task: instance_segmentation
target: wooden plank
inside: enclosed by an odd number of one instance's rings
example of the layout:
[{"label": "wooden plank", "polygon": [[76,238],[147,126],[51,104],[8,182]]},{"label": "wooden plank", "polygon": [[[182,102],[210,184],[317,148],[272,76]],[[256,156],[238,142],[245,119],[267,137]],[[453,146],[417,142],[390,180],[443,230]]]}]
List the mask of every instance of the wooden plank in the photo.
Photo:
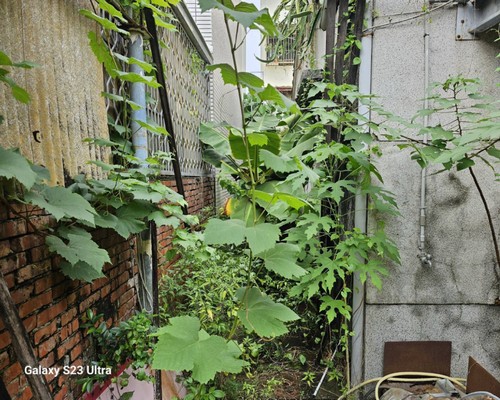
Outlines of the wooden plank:
[{"label": "wooden plank", "polygon": [[497,396],[500,396],[500,381],[498,380],[475,360],[471,357],[469,357],[468,367],[467,386],[467,393],[470,393],[480,391],[486,391],[491,393]]},{"label": "wooden plank", "polygon": [[[37,360],[27,332],[19,315],[15,304],[11,296],[7,285],[1,272],[0,273],[0,316],[11,337],[13,348],[17,358],[24,371],[27,366],[32,367],[40,367]],[[34,398],[38,400],[52,400],[49,388],[42,374],[25,374],[34,394]]]},{"label": "wooden plank", "polygon": [[405,372],[409,371],[435,373],[449,376],[451,367],[451,354],[452,344],[448,341],[404,341],[400,342],[386,342],[384,348],[383,373],[385,375],[398,372]]}]

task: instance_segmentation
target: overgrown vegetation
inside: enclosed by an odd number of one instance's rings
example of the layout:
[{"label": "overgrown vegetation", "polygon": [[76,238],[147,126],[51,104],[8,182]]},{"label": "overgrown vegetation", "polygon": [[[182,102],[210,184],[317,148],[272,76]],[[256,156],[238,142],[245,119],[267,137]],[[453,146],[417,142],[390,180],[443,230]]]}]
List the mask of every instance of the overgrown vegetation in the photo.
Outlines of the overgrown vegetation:
[{"label": "overgrown vegetation", "polygon": [[[476,175],[474,168],[478,162],[483,163],[492,170],[494,180],[499,181],[500,177],[497,165],[500,159],[500,124],[499,101],[481,93],[479,80],[461,76],[451,77],[442,83],[436,83],[429,94],[430,108],[420,110],[410,124],[400,120],[407,127],[418,133],[414,138],[401,133],[404,129],[397,129],[385,136],[391,139],[405,139],[408,143],[400,144],[399,148],[412,148],[412,157],[422,168],[432,165],[436,165],[441,167],[438,173],[454,170],[468,172],[480,197],[487,216],[489,230],[491,235],[497,268],[500,268],[500,250],[491,212],[479,180]],[[432,117],[433,123],[425,125],[414,122],[422,116]]]},{"label": "overgrown vegetation", "polygon": [[93,353],[98,357],[90,363],[94,366],[96,371],[104,371],[111,368],[112,377],[107,373],[100,373],[92,374],[80,380],[83,392],[91,392],[94,388],[96,383],[101,384],[109,380],[114,384],[113,390],[117,391],[118,399],[127,398],[134,392],[120,392],[128,386],[128,378],[131,377],[127,373],[123,373],[118,376],[119,369],[123,366],[127,366],[133,369],[132,375],[139,381],[155,381],[148,369],[151,365],[154,342],[152,335],[155,331],[151,315],[143,312],[137,313],[126,321],[122,321],[118,326],[109,328],[106,321],[102,321],[103,314],[94,314],[92,310],[87,310],[83,327],[90,339],[93,347]]}]

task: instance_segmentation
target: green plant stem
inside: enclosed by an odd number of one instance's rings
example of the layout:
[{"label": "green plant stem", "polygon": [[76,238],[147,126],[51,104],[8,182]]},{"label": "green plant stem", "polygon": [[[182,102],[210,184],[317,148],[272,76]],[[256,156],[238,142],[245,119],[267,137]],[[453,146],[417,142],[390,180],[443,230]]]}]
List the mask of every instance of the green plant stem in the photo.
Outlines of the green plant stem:
[{"label": "green plant stem", "polygon": [[489,226],[494,246],[497,265],[500,267],[500,250],[492,218],[487,201],[485,197],[481,187],[473,170],[471,166],[468,169],[471,175],[475,185],[479,193],[484,207],[486,212]]}]

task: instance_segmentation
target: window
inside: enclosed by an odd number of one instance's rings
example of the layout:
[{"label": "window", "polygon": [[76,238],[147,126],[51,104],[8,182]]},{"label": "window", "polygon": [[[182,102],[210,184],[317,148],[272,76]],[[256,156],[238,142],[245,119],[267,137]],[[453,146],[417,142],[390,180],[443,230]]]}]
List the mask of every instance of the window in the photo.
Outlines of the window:
[{"label": "window", "polygon": [[278,64],[293,64],[295,56],[294,41],[294,37],[288,37],[284,39],[280,40],[276,37],[269,37],[267,40],[266,52],[267,54],[267,59],[274,59],[274,62]]}]

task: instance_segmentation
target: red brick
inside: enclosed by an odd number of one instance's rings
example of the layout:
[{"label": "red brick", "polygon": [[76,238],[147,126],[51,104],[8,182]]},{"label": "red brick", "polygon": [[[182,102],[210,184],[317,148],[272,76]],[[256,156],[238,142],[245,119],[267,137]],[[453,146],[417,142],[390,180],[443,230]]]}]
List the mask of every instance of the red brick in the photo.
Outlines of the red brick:
[{"label": "red brick", "polygon": [[101,293],[101,298],[103,298],[110,294],[111,289],[110,285],[107,285],[105,286],[101,289],[100,295]]},{"label": "red brick", "polygon": [[17,399],[20,400],[29,400],[33,398],[31,389],[29,388],[31,387],[25,387],[27,388],[23,389],[21,396]]},{"label": "red brick", "polygon": [[27,331],[30,332],[36,327],[36,319],[37,319],[36,315],[33,315],[23,320],[23,323]]},{"label": "red brick", "polygon": [[131,288],[120,297],[119,304],[121,305],[127,302],[133,296],[135,292],[134,289]]},{"label": "red brick", "polygon": [[20,364],[21,363],[17,362],[16,363],[7,368],[3,373],[2,376],[4,383],[8,383],[12,381],[16,378],[22,373],[22,369]]},{"label": "red brick", "polygon": [[54,349],[56,345],[56,341],[55,337],[50,337],[49,339],[42,343],[38,346],[38,357],[40,358],[44,358],[50,351]]},{"label": "red brick", "polygon": [[10,243],[8,240],[4,240],[0,242],[0,258],[4,257],[8,255],[13,252],[10,247]]},{"label": "red brick", "polygon": [[4,238],[8,238],[13,237],[24,235],[27,231],[26,221],[22,219],[12,219],[14,220],[4,221],[0,224],[0,237]]},{"label": "red brick", "polygon": [[50,252],[48,248],[45,246],[39,246],[31,249],[29,251],[31,257],[31,261],[34,262],[38,262],[48,258],[50,256]]},{"label": "red brick", "polygon": [[19,314],[22,318],[27,315],[40,308],[48,304],[52,301],[52,292],[48,291],[43,293],[20,305],[19,310]]},{"label": "red brick", "polygon": [[68,391],[68,387],[67,386],[63,386],[59,392],[55,395],[54,400],[63,400],[67,397],[65,397]]},{"label": "red brick", "polygon": [[111,302],[113,303],[127,290],[127,286],[125,285],[123,285],[118,288],[118,289],[111,293]]},{"label": "red brick", "polygon": [[64,276],[61,274],[51,274],[47,276],[42,278],[37,279],[35,283],[35,294],[38,294],[54,286],[63,280],[64,280]]},{"label": "red brick", "polygon": [[8,287],[10,288],[14,287],[15,283],[15,277],[13,273],[6,275],[4,275],[4,279]]},{"label": "red brick", "polygon": [[48,354],[45,358],[44,358],[40,360],[40,363],[43,367],[48,368],[54,365],[55,363],[55,352],[53,351],[49,353]]},{"label": "red brick", "polygon": [[18,288],[13,291],[11,291],[11,296],[13,300],[16,304],[19,304],[28,300],[33,291],[33,287],[31,286],[26,286],[28,287]]},{"label": "red brick", "polygon": [[6,257],[0,262],[1,270],[3,274],[7,274],[16,270],[20,268],[25,265],[26,265],[27,262],[25,253],[21,252],[22,253],[12,254]]},{"label": "red brick", "polygon": [[71,361],[75,361],[82,353],[83,352],[83,348],[81,344],[79,344],[73,348],[70,353]]},{"label": "red brick", "polygon": [[37,322],[38,326],[40,326],[44,325],[55,318],[60,314],[65,311],[65,310],[67,306],[67,301],[64,299],[45,310],[41,312],[37,315]]},{"label": "red brick", "polygon": [[50,336],[57,330],[57,326],[56,321],[53,321],[52,323],[37,330],[34,335],[34,344],[36,345],[46,338]]},{"label": "red brick", "polygon": [[36,234],[29,234],[16,238],[11,241],[11,248],[16,252],[24,251],[44,244],[44,239]]},{"label": "red brick", "polygon": [[69,353],[71,349],[77,345],[80,341],[82,336],[77,334],[71,337],[64,342],[59,345],[57,351],[57,357],[58,359],[62,358],[65,354]]},{"label": "red brick", "polygon": [[21,394],[20,387],[19,378],[16,379],[8,384],[6,388],[9,394],[12,398],[16,398],[16,395],[17,397],[20,392]]},{"label": "red brick", "polygon": [[10,362],[9,354],[5,351],[1,353],[0,354],[0,370],[4,369]]},{"label": "red brick", "polygon": [[33,226],[37,228],[36,229],[40,230],[44,230],[48,228],[49,227],[54,226],[56,223],[55,219],[54,219],[47,215],[44,215],[40,216],[35,216],[30,218],[31,225],[30,223],[28,226],[28,232],[34,232]]},{"label": "red brick", "polygon": [[50,259],[42,262],[31,264],[24,267],[17,271],[17,278],[18,284],[28,280],[38,276],[48,271],[52,268]]},{"label": "red brick", "polygon": [[79,308],[79,309],[81,313],[85,312],[85,310],[91,307],[96,301],[100,299],[100,293],[98,292],[96,293],[95,293],[89,297],[88,297],[83,301],[80,303]]},{"label": "red brick", "polygon": [[66,325],[76,316],[77,312],[76,308],[72,308],[69,310],[61,315],[61,324],[62,326]]},{"label": "red brick", "polygon": [[0,350],[10,345],[11,344],[11,340],[10,333],[6,331],[1,334],[0,335]]}]

